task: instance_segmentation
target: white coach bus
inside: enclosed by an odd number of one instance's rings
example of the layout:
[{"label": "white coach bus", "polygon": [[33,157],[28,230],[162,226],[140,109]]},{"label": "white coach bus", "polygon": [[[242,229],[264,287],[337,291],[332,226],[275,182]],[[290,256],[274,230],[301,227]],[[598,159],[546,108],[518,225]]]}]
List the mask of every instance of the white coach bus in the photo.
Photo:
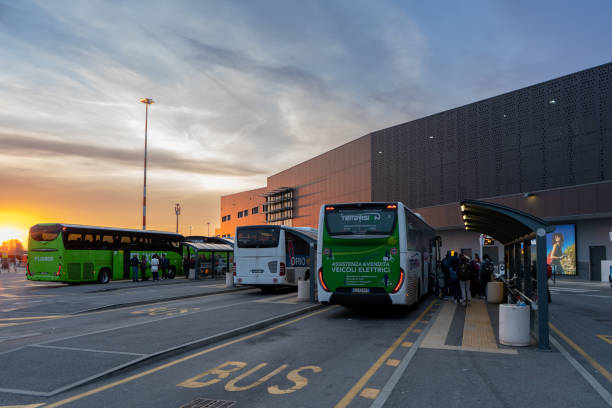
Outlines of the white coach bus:
[{"label": "white coach bus", "polygon": [[258,287],[265,291],[280,286],[297,286],[298,280],[308,280],[312,275],[311,271],[310,248],[311,242],[316,248],[317,236],[317,229],[302,227],[292,227],[276,225],[237,226],[234,250],[234,285],[249,285]]}]

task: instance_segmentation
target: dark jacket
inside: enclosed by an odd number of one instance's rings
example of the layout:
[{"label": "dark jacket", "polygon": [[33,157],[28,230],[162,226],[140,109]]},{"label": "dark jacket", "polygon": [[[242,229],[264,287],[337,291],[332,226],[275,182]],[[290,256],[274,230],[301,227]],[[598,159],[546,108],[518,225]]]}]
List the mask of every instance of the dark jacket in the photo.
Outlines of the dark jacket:
[{"label": "dark jacket", "polygon": [[130,265],[133,266],[138,266],[140,262],[137,257],[132,257],[130,260]]},{"label": "dark jacket", "polygon": [[461,258],[459,262],[458,269],[458,276],[460,281],[466,281],[471,280],[472,276],[472,266],[469,260],[465,258]]}]

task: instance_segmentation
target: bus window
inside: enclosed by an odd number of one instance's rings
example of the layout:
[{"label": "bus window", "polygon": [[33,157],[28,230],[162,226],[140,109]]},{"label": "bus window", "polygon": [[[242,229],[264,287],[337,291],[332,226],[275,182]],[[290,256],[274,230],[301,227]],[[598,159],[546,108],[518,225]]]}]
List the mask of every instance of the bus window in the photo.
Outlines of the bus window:
[{"label": "bus window", "polygon": [[364,206],[362,207],[341,207],[331,210],[326,211],[325,218],[327,229],[330,236],[341,235],[391,235],[395,226],[397,208],[376,207]]},{"label": "bus window", "polygon": [[50,225],[48,226],[33,226],[30,230],[30,238],[36,241],[51,241],[56,239],[61,231],[60,225]]},{"label": "bus window", "polygon": [[237,239],[237,246],[241,248],[273,248],[278,246],[280,229],[278,228],[260,227],[262,228],[243,228],[239,229]]},{"label": "bus window", "polygon": [[101,235],[103,236],[98,235],[98,239],[101,243],[100,248],[105,249],[110,249],[112,248],[114,244],[114,240],[112,235]]}]

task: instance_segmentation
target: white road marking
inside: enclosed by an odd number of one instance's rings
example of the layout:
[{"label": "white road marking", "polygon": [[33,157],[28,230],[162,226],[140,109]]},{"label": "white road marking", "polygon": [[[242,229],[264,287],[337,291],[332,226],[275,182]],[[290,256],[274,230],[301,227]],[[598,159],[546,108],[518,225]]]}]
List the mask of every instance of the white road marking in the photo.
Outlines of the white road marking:
[{"label": "white road marking", "polygon": [[79,348],[69,347],[65,347],[48,345],[44,345],[32,345],[29,347],[45,348],[58,349],[63,350],[76,351],[93,352],[100,353],[117,354],[126,355],[137,356],[141,357],[147,354],[137,353],[125,352],[111,351],[91,349]]}]

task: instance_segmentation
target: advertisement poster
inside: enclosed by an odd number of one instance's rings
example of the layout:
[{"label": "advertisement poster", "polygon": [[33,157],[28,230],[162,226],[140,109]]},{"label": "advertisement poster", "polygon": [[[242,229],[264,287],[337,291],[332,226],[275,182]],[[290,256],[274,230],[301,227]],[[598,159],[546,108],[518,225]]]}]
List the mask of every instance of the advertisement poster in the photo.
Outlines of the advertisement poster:
[{"label": "advertisement poster", "polygon": [[575,224],[562,224],[560,225],[555,225],[555,230],[547,235],[547,263],[551,265],[553,269],[553,273],[557,275],[576,275],[576,256],[575,233]]}]

